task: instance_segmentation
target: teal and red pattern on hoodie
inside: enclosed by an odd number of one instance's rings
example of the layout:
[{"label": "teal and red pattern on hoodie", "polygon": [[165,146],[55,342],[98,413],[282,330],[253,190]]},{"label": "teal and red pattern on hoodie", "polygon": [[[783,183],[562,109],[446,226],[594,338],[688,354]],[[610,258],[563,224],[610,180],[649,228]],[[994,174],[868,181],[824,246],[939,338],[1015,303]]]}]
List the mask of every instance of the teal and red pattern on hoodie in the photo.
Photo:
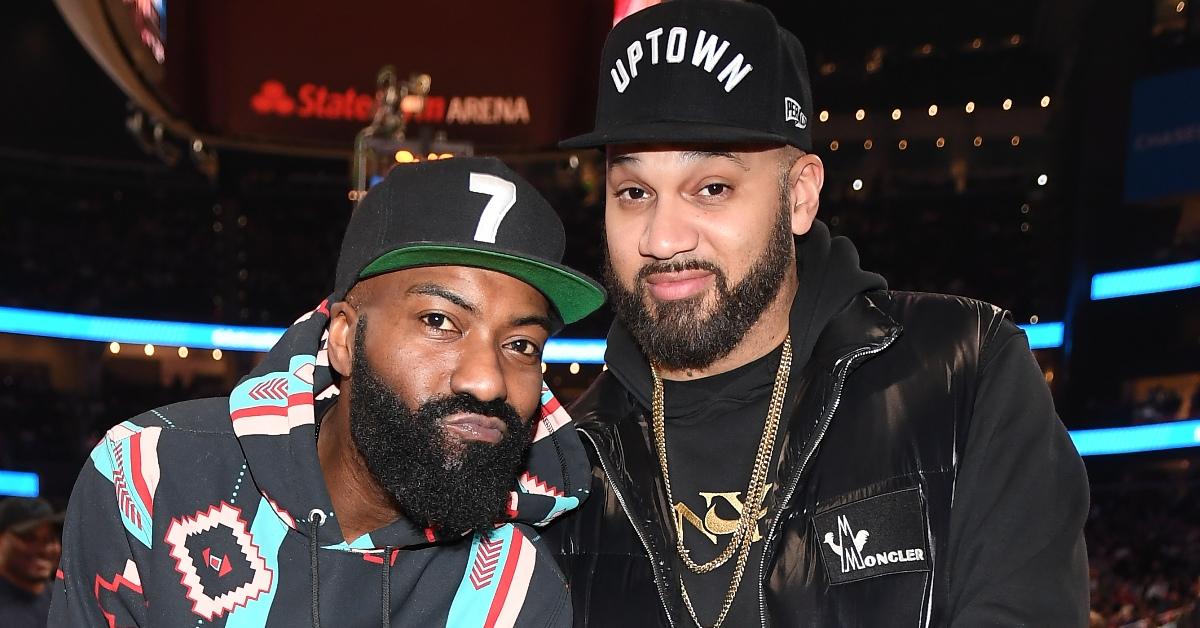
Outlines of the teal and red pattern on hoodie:
[{"label": "teal and red pattern on hoodie", "polygon": [[391,626],[396,627],[570,626],[570,599],[553,558],[544,548],[535,528],[578,506],[587,495],[590,467],[569,416],[545,386],[528,466],[511,493],[507,522],[484,534],[445,540],[402,519],[345,543],[317,459],[315,421],[338,394],[326,354],[328,301],[293,324],[260,365],[226,397],[188,401],[153,410],[113,427],[92,453],[75,486],[67,511],[61,563],[50,613],[50,626],[78,628],[134,626],[256,628]]}]

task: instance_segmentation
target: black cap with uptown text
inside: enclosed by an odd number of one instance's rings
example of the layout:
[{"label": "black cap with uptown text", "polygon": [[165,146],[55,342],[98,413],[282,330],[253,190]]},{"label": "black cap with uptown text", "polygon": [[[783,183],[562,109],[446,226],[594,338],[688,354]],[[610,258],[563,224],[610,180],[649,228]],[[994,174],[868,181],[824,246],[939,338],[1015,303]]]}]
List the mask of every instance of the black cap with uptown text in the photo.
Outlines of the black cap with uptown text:
[{"label": "black cap with uptown text", "polygon": [[659,4],[630,15],[615,26],[606,39],[603,50],[595,130],[559,143],[564,148],[595,147],[604,145],[655,142],[788,144],[811,151],[812,98],[804,49],[794,35],[779,27],[772,13],[762,6],[731,0],[678,0]]},{"label": "black cap with uptown text", "polygon": [[373,187],[355,209],[345,233],[337,267],[334,300],[341,299],[359,280],[411,267],[448,265],[484,268],[514,276],[542,292],[566,324],[577,321],[602,306],[606,293],[593,279],[560,263],[565,251],[565,231],[559,216],[533,186],[495,158],[455,158],[394,167],[382,182]]}]

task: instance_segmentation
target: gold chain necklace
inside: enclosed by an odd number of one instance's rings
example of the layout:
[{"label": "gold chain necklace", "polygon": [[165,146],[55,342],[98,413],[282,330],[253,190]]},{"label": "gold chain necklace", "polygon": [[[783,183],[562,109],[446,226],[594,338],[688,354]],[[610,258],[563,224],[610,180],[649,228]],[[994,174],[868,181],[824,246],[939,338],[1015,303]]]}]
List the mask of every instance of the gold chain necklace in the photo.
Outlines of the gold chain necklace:
[{"label": "gold chain necklace", "polygon": [[[785,339],[780,363],[775,380],[762,437],[760,442],[738,525],[728,545],[716,558],[703,564],[693,562],[683,541],[683,530],[677,525],[677,551],[684,565],[696,574],[708,573],[726,563],[737,552],[737,560],[729,588],[724,598],[720,613],[713,627],[718,628],[723,624],[743,577],[753,538],[751,531],[761,515],[762,504],[759,497],[764,491],[790,372],[792,357],[790,334]],[[652,413],[652,428],[668,501],[673,509],[675,505],[672,495],[665,439],[665,417],[662,381],[656,365],[650,364],[653,380]],[[681,575],[680,580],[682,596],[689,613],[697,626],[701,627]]]}]

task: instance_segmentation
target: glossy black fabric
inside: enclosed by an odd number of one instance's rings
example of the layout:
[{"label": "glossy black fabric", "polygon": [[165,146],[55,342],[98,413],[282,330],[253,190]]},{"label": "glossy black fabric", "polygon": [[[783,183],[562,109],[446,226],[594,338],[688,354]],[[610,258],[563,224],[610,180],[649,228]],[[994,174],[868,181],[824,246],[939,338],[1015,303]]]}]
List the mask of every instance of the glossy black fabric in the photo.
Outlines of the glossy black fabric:
[{"label": "glossy black fabric", "polygon": [[[783,510],[772,514],[774,534],[768,532],[764,573],[748,573],[739,594],[757,596],[764,625],[791,626],[1086,626],[1087,575],[1081,528],[1087,513],[1087,486],[1082,464],[1057,416],[1022,332],[996,307],[964,298],[878,291],[860,294],[822,329],[810,360],[792,371],[774,500]],[[593,490],[584,508],[548,529],[572,588],[577,626],[692,626],[680,600],[672,521],[648,434],[646,410],[616,379],[604,373],[571,409],[593,461]],[[815,515],[866,498],[916,488],[922,502],[931,570],[891,574],[831,585],[812,520]]]}]

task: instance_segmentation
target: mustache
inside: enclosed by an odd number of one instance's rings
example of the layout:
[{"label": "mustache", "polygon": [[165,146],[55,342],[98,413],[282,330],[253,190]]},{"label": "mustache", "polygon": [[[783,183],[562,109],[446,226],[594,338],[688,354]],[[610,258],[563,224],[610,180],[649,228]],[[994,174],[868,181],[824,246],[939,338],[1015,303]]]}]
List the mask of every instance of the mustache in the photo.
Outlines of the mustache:
[{"label": "mustache", "polygon": [[724,272],[720,267],[711,261],[695,258],[681,260],[652,262],[641,267],[635,277],[635,282],[642,285],[648,276],[655,274],[687,271],[692,270],[702,270],[710,272],[720,278],[724,278]]},{"label": "mustache", "polygon": [[419,418],[441,422],[445,417],[459,413],[467,413],[496,418],[504,422],[509,428],[509,434],[515,425],[520,425],[523,421],[521,415],[514,407],[503,400],[497,399],[486,402],[480,400],[468,393],[440,395],[430,398],[421,404],[415,413]]}]

